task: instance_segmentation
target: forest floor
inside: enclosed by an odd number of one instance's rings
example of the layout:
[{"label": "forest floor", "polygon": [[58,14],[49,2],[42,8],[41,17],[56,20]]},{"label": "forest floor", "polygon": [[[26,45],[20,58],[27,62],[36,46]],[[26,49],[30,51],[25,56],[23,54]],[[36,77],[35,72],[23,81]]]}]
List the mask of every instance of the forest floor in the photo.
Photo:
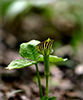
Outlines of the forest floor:
[{"label": "forest floor", "polygon": [[[13,46],[12,49],[9,48],[7,44],[2,41],[0,44],[1,49],[0,50],[0,100],[40,100],[40,96],[39,91],[37,79],[35,66],[30,66],[22,69],[12,70],[6,70],[5,68],[12,60],[21,59],[23,58],[18,54],[18,49],[14,49]],[[83,100],[83,64],[78,61],[77,63],[75,58],[75,60],[70,58],[73,58],[68,56],[70,55],[65,55],[63,56],[69,58],[69,59],[65,64],[61,63],[54,64],[50,64],[50,72],[51,74],[49,78],[49,96],[55,96],[58,98],[55,100]],[[44,71],[44,67],[43,63],[39,63],[39,70],[41,78],[41,82],[43,91],[43,95],[45,96],[45,86],[46,88],[45,82]],[[9,42],[11,46],[13,45],[11,43],[11,42]],[[17,90],[19,91],[16,91]]]},{"label": "forest floor", "polygon": [[[6,65],[7,62],[8,64],[8,60],[14,57],[12,60],[16,58],[21,58],[16,52],[8,50],[7,55],[5,55],[5,60],[4,62],[5,64],[0,65],[0,100],[39,100],[40,98],[39,90],[37,81],[36,72],[35,66],[30,66],[22,69],[14,70],[7,70],[5,69]],[[57,98],[57,100],[83,100],[83,83],[82,79],[83,75],[79,70],[82,70],[79,68],[82,68],[83,66],[82,64],[76,65],[77,67],[75,69],[67,68],[69,67],[59,66],[53,65],[51,64],[50,70],[51,74],[49,78],[49,96],[56,96]],[[44,71],[44,67],[43,63],[39,63],[39,70],[41,77],[41,81],[44,97],[45,95],[45,82]],[[15,91],[17,90],[25,90],[20,92],[17,93]]]}]

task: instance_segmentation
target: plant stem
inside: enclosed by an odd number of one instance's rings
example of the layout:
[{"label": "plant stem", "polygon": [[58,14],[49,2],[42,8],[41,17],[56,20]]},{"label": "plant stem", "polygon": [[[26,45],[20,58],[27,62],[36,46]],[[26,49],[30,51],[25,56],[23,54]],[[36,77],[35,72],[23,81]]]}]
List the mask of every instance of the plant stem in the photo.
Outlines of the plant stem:
[{"label": "plant stem", "polygon": [[48,76],[46,76],[46,95],[48,98],[48,90],[49,92],[48,87]]},{"label": "plant stem", "polygon": [[46,82],[46,95],[48,98],[48,90],[49,92],[48,87],[48,79],[50,74],[49,67],[49,55],[45,55],[44,58],[44,62],[45,70]]},{"label": "plant stem", "polygon": [[36,68],[37,74],[39,87],[40,95],[41,99],[43,96],[41,84],[39,72],[37,63],[35,64]]}]

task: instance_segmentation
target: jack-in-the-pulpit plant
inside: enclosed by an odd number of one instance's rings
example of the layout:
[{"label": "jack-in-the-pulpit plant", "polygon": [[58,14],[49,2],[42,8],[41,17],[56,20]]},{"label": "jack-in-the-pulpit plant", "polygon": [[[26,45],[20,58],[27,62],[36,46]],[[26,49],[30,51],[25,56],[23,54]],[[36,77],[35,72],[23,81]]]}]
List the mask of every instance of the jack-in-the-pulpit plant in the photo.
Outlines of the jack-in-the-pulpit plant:
[{"label": "jack-in-the-pulpit plant", "polygon": [[[34,64],[36,67],[37,74],[39,87],[40,95],[41,99],[39,100],[54,100],[58,97],[49,97],[48,92],[48,80],[49,80],[48,78],[50,74],[49,64],[50,62],[54,63],[60,61],[65,61],[68,59],[64,59],[60,57],[60,58],[56,56],[52,55],[49,54],[52,52],[52,45],[54,40],[52,40],[49,38],[45,41],[41,42],[37,40],[32,40],[26,43],[22,43],[20,46],[20,48],[19,52],[22,57],[26,59],[21,59],[12,61],[12,62],[5,68],[10,70],[13,69],[17,69],[26,67],[30,66]],[[44,98],[43,96],[41,83],[40,78],[38,67],[38,62],[44,62],[45,73],[46,79],[46,95]]]}]

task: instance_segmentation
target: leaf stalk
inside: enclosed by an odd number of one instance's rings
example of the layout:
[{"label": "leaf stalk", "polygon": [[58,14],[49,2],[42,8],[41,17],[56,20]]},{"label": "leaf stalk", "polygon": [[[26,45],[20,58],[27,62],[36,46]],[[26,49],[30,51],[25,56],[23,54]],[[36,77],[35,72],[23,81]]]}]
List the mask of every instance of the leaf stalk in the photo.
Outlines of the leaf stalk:
[{"label": "leaf stalk", "polygon": [[43,96],[41,84],[39,72],[37,63],[35,64],[36,68],[37,74],[39,87],[40,95],[41,99]]}]

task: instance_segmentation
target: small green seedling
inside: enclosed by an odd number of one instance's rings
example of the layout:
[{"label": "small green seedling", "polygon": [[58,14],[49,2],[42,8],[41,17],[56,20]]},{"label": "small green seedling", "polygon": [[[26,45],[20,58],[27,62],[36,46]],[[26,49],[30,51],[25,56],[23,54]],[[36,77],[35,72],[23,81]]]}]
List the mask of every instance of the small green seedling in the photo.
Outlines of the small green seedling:
[{"label": "small green seedling", "polygon": [[[20,50],[19,52],[22,57],[26,59],[21,59],[12,61],[12,62],[5,68],[10,70],[13,69],[17,69],[27,67],[32,65],[35,64],[37,73],[39,87],[40,95],[41,99],[39,100],[54,100],[58,97],[49,97],[48,94],[48,78],[50,74],[49,63],[50,62],[54,63],[60,61],[65,61],[68,59],[62,59],[60,56],[60,58],[56,56],[50,55],[50,54],[52,51],[52,45],[54,40],[52,40],[48,38],[47,40],[42,42],[35,40],[31,40],[31,41],[26,43],[22,43],[20,46]],[[46,97],[43,97],[42,89],[41,84],[39,72],[38,67],[38,62],[44,62],[45,69],[46,83]]]},{"label": "small green seedling", "polygon": [[8,93],[5,97],[4,95],[4,100],[6,100],[11,96],[17,93],[24,92],[26,91],[20,90],[13,90],[15,91]]}]

